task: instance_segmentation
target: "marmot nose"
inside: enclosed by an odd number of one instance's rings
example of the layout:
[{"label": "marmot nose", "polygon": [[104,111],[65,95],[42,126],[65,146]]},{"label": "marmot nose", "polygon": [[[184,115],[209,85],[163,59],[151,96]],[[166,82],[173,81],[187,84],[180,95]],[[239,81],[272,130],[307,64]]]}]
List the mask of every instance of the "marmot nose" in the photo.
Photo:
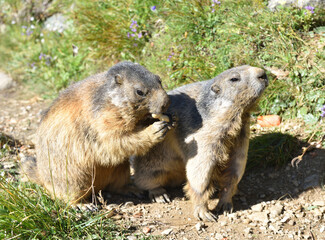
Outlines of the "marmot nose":
[{"label": "marmot nose", "polygon": [[254,68],[254,73],[255,71],[256,77],[262,82],[266,82],[264,83],[268,84],[268,80],[265,70],[264,70],[260,68]]}]

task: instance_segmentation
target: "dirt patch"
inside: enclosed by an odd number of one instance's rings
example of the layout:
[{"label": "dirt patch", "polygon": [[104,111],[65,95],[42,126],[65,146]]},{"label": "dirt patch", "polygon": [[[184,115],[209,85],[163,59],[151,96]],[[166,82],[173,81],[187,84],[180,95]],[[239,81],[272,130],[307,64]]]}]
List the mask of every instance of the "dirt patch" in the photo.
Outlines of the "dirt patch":
[{"label": "dirt patch", "polygon": [[[289,163],[281,169],[254,167],[247,171],[239,185],[239,192],[234,198],[234,213],[226,215],[219,215],[216,223],[206,222],[202,223],[193,218],[191,203],[185,198],[181,188],[169,190],[173,202],[169,204],[152,203],[146,198],[142,199],[106,194],[106,199],[109,203],[108,208],[116,208],[115,213],[112,217],[118,221],[129,221],[138,230],[128,239],[134,239],[139,232],[149,235],[163,235],[163,239],[277,239],[325,239],[325,149],[314,149],[306,154],[303,160],[296,169]],[[7,138],[13,143],[15,151],[1,157],[0,166],[5,171],[11,171],[16,168],[21,154],[27,155],[34,154],[33,137],[41,117],[41,112],[52,102],[30,94],[25,94],[23,87],[18,87],[0,93],[0,132],[3,138]],[[208,205],[211,210],[217,205],[218,197],[217,192]],[[256,125],[251,128],[256,129]]]}]

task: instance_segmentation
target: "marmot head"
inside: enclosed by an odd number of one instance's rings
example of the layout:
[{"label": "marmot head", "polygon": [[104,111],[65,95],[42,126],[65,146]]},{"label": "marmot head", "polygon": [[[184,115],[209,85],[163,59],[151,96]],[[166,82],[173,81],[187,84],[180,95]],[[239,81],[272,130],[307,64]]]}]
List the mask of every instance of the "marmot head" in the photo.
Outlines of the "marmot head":
[{"label": "marmot head", "polygon": [[153,114],[161,114],[166,111],[170,103],[168,95],[162,87],[160,77],[152,73],[142,66],[141,65],[126,61],[117,64],[110,68],[105,76],[105,82],[98,90],[95,97],[96,105],[104,105],[108,102],[114,105],[118,108],[128,108],[135,117],[140,119],[147,115],[149,116]]},{"label": "marmot head", "polygon": [[235,67],[225,71],[214,78],[204,91],[204,98],[213,105],[214,99],[217,99],[219,104],[226,105],[231,105],[232,107],[239,108],[248,109],[252,107],[256,101],[261,95],[268,84],[267,76],[264,70],[256,67],[252,67],[248,65],[243,65],[245,66]]}]

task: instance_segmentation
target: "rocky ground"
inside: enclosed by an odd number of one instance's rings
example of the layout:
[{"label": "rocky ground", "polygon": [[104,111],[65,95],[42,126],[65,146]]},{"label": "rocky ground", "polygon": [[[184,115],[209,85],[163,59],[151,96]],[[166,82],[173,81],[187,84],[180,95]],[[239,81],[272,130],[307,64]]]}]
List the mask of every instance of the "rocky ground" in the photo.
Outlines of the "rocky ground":
[{"label": "rocky ground", "polygon": [[[200,222],[193,218],[191,204],[184,196],[181,188],[169,190],[173,200],[171,204],[150,203],[147,199],[142,200],[110,195],[107,199],[109,209],[115,209],[112,213],[112,218],[121,223],[129,222],[137,229],[135,233],[127,238],[135,240],[137,234],[142,233],[149,235],[162,235],[164,239],[263,239],[325,239],[325,149],[316,148],[307,153],[298,167],[292,167],[290,163],[281,169],[269,168],[254,168],[246,172],[239,186],[239,192],[234,198],[234,213],[227,215],[219,215],[217,223],[205,222]],[[0,91],[0,138],[7,138],[8,143],[14,145],[14,138],[16,142],[15,151],[10,154],[0,155],[0,164],[1,172],[15,172],[21,155],[34,154],[33,135],[40,120],[41,111],[50,104],[50,100],[45,100],[31,93],[26,94],[20,85],[10,89]],[[217,193],[210,202],[210,209],[214,208],[218,203]]]}]

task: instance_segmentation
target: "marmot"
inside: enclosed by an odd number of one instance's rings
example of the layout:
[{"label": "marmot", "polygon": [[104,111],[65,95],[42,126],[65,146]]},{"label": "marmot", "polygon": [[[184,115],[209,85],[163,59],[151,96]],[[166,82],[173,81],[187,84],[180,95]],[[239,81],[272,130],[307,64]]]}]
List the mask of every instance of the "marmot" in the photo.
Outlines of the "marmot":
[{"label": "marmot", "polygon": [[28,158],[22,165],[22,171],[32,180],[44,186],[54,197],[76,203],[105,188],[112,191],[120,192],[129,181],[130,174],[129,157],[133,155],[143,155],[153,146],[162,140],[168,130],[168,124],[164,121],[157,121],[150,125],[145,123],[152,115],[157,118],[169,107],[169,97],[162,87],[160,78],[149,71],[143,66],[129,62],[122,62],[113,66],[106,72],[95,75],[74,84],[64,90],[44,114],[37,132],[36,151],[36,159]]},{"label": "marmot", "polygon": [[187,181],[184,189],[187,195],[194,204],[194,215],[197,219],[214,221],[217,217],[208,210],[208,200],[214,191],[214,183],[218,183],[221,190],[217,210],[222,211],[233,211],[232,198],[235,193],[237,186],[243,175],[246,164],[249,140],[250,112],[267,85],[268,81],[265,71],[262,69],[246,65],[229,69],[211,80],[189,84],[178,88],[168,93],[171,103],[167,113],[176,115],[178,119],[177,127],[168,132],[163,142],[156,145],[145,155],[134,159],[135,183],[140,189],[149,190],[149,195],[153,200],[161,202],[170,201],[163,187],[179,185],[183,182]]}]

